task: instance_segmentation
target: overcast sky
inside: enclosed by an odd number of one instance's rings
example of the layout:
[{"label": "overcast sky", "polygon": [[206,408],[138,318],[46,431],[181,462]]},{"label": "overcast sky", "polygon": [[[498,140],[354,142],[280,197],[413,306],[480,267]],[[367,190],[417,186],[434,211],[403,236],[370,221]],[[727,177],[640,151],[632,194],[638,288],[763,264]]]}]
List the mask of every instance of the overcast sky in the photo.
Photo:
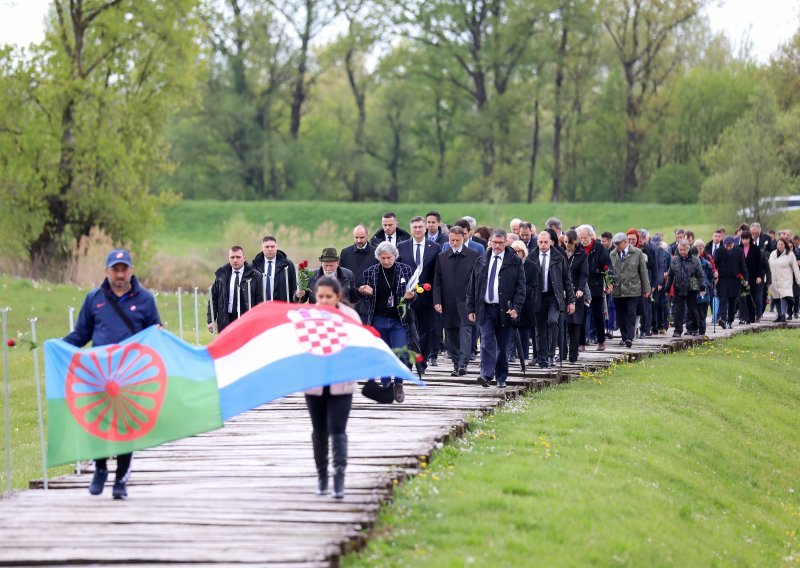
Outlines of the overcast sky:
[{"label": "overcast sky", "polygon": [[[707,11],[713,31],[723,30],[738,48],[743,38],[748,37],[753,46],[754,54],[758,62],[767,62],[779,44],[790,38],[800,25],[800,0],[725,0],[723,6],[718,6],[719,0],[714,0],[714,5]],[[11,43],[23,45],[39,41],[43,34],[43,20],[50,0],[0,0],[0,44]]]}]

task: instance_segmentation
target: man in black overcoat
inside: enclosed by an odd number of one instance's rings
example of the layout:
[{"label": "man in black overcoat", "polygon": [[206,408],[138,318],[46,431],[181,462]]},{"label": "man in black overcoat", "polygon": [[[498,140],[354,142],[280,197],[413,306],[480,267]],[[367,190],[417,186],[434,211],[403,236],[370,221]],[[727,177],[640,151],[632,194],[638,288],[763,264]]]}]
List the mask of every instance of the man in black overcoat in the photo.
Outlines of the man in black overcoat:
[{"label": "man in black overcoat", "polygon": [[468,319],[467,304],[467,290],[474,266],[480,255],[477,251],[464,245],[466,234],[462,227],[451,227],[449,235],[450,249],[440,253],[437,259],[433,287],[433,301],[435,311],[441,315],[442,323],[445,333],[447,350],[453,364],[452,376],[462,376],[466,374],[471,352],[471,331],[475,324]]},{"label": "man in black overcoat", "polygon": [[735,246],[734,237],[726,236],[723,241],[723,248],[718,250],[714,259],[718,274],[717,292],[719,303],[718,324],[724,329],[732,325],[734,320],[741,291],[741,280],[748,278],[744,255],[742,249]]},{"label": "man in black overcoat", "polygon": [[[356,291],[364,285],[364,271],[369,267],[379,262],[375,257],[375,247],[368,240],[368,234],[364,225],[359,224],[354,228],[353,233],[354,244],[341,249],[339,265],[349,270],[354,274],[355,287]],[[366,321],[367,313],[367,304],[364,298],[359,295],[358,300],[354,306],[363,320],[361,321]]]}]

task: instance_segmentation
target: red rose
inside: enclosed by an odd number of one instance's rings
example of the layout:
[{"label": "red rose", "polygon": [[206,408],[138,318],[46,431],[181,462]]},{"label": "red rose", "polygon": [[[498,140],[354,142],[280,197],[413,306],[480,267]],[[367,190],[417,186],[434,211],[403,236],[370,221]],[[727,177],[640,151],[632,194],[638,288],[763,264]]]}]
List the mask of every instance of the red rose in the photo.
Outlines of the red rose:
[{"label": "red rose", "polygon": [[424,361],[424,357],[420,354],[417,354],[415,358],[416,362],[419,363],[423,362]]},{"label": "red rose", "polygon": [[423,283],[423,289],[426,291],[430,291],[432,287],[431,286],[429,283],[425,283],[424,285]]},{"label": "red rose", "polygon": [[607,265],[605,265],[603,270],[605,271],[609,270],[609,266]]},{"label": "red rose", "polygon": [[8,347],[15,347],[16,345],[16,343],[14,339],[12,338],[13,339],[8,339],[7,342]]},{"label": "red rose", "polygon": [[742,279],[743,277],[744,276],[740,273],[738,273],[737,276],[737,278]]}]

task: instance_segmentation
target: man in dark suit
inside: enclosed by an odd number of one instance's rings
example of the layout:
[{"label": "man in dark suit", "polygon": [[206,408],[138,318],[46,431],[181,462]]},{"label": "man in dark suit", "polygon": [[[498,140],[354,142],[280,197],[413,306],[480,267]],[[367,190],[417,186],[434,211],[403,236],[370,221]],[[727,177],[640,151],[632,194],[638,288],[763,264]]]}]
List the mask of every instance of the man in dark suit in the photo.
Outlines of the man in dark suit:
[{"label": "man in dark suit", "polygon": [[760,305],[756,318],[757,322],[761,318],[767,306],[768,289],[771,282],[771,277],[768,260],[771,253],[775,249],[776,245],[775,241],[767,234],[763,233],[760,223],[755,222],[750,225],[750,232],[752,239],[752,245],[761,250],[762,266],[765,276],[765,284],[761,286]]},{"label": "man in dark suit", "polygon": [[253,259],[253,267],[263,274],[262,293],[263,301],[278,301],[291,302],[296,301],[295,293],[297,289],[296,269],[293,263],[283,251],[279,250],[276,238],[272,236],[265,236],[262,241],[262,251]]},{"label": "man in dark suit", "polygon": [[556,252],[550,231],[541,231],[537,238],[537,248],[532,251],[532,261],[536,265],[535,276],[541,283],[537,291],[539,297],[536,302],[537,309],[535,313],[537,345],[537,363],[542,369],[555,364],[552,354],[559,339],[560,319],[563,312],[571,315],[575,309],[576,298],[571,279],[570,271],[566,269],[564,255]]},{"label": "man in dark suit", "polygon": [[524,272],[521,259],[511,248],[506,246],[506,233],[502,230],[493,230],[489,243],[491,249],[478,259],[473,269],[467,293],[467,309],[469,321],[477,323],[480,327],[481,343],[481,374],[478,378],[478,383],[487,388],[491,380],[495,376],[499,388],[504,388],[508,372],[507,348],[511,329],[511,319],[516,319],[522,308],[526,293]]},{"label": "man in dark suit", "polygon": [[763,258],[764,251],[753,245],[752,235],[747,231],[743,231],[740,235],[740,246],[743,250],[748,276],[750,290],[748,294],[740,297],[740,323],[750,324],[759,321],[763,312],[762,295],[762,288],[766,278],[766,264]]},{"label": "man in dark suit", "polygon": [[207,310],[207,324],[210,332],[221,332],[229,325],[250,309],[263,300],[262,274],[246,261],[245,254],[241,246],[235,245],[229,249],[229,263],[216,270],[215,277]]},{"label": "man in dark suit", "polygon": [[704,250],[706,255],[713,259],[721,248],[723,248],[724,231],[719,227],[714,233],[712,238],[710,242],[706,244]]},{"label": "man in dark suit", "polygon": [[442,318],[448,352],[453,364],[452,376],[464,376],[466,372],[471,353],[471,340],[474,323],[469,320],[467,309],[467,290],[474,265],[480,256],[474,249],[464,246],[466,234],[463,228],[455,226],[450,229],[449,237],[450,249],[440,253],[437,259],[434,279],[433,294],[434,309]]},{"label": "man in dark suit", "polygon": [[[442,248],[436,243],[431,241],[425,237],[426,229],[425,221],[420,215],[410,219],[411,238],[398,244],[399,262],[409,265],[415,272],[421,264],[422,268],[418,282],[420,286],[433,283],[437,258]],[[420,351],[424,358],[432,365],[436,365],[436,356],[432,354],[430,346],[433,329],[433,314],[434,316],[432,294],[426,291],[419,295],[417,299],[412,305],[415,314],[420,343]]]},{"label": "man in dark suit", "polygon": [[381,222],[382,228],[375,233],[370,241],[372,245],[376,247],[382,242],[389,242],[395,246],[401,242],[410,238],[410,234],[402,229],[398,228],[396,214],[392,212],[386,212],[383,216]]},{"label": "man in dark suit", "polygon": [[441,246],[448,242],[448,235],[441,227],[441,216],[438,211],[432,210],[426,214],[426,221],[427,229],[426,238],[436,243]]},{"label": "man in dark suit", "polygon": [[530,222],[524,221],[519,222],[519,237],[521,241],[525,244],[529,252],[533,250],[536,246],[536,239],[533,234],[534,227]]},{"label": "man in dark suit", "polygon": [[719,250],[714,259],[718,274],[717,292],[719,301],[718,324],[724,329],[732,326],[736,313],[741,286],[741,279],[747,279],[748,275],[743,252],[741,248],[735,246],[734,237],[726,236],[723,242],[723,249]]},{"label": "man in dark suit", "polygon": [[[354,244],[341,250],[340,256],[340,266],[349,270],[353,273],[355,282],[355,289],[357,290],[364,285],[364,271],[369,267],[379,263],[375,256],[375,247],[368,242],[368,234],[365,226],[360,224],[355,227],[353,231]],[[366,302],[363,297],[359,295],[359,299],[354,306],[364,322],[367,315],[367,307]]]},{"label": "man in dark suit", "polygon": [[[471,236],[472,233],[470,228],[470,224],[467,218],[462,218],[455,222],[452,226],[458,226],[464,229],[466,241],[465,241],[464,245],[475,250],[481,255],[485,253],[486,249],[484,245],[482,245],[473,238]],[[450,246],[449,242],[442,245],[442,251],[448,250]]]}]

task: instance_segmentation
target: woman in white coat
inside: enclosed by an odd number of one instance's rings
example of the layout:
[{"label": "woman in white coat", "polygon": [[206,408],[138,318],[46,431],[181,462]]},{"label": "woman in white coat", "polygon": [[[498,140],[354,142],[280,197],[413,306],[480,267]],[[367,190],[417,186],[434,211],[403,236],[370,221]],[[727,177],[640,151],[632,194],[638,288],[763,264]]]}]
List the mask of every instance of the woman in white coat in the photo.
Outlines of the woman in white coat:
[{"label": "woman in white coat", "polygon": [[[333,473],[334,472],[332,497],[341,500],[344,496],[344,482],[348,451],[346,428],[352,404],[352,396],[355,386],[355,382],[344,382],[308,390],[305,394],[306,403],[312,423],[312,438],[314,458],[318,476],[316,491],[316,495],[325,495],[328,491],[328,444],[329,436],[332,441]],[[327,276],[317,279],[315,290],[315,297],[317,305],[336,307],[343,313],[357,322],[361,322],[359,315],[354,309],[342,302],[342,287],[336,279]]]},{"label": "woman in white coat", "polygon": [[793,301],[793,280],[800,284],[800,271],[796,257],[791,251],[791,247],[785,239],[778,239],[776,243],[776,250],[772,252],[769,258],[769,265],[772,283],[770,289],[773,299],[778,299],[778,317],[775,322],[786,322],[789,303]]}]

